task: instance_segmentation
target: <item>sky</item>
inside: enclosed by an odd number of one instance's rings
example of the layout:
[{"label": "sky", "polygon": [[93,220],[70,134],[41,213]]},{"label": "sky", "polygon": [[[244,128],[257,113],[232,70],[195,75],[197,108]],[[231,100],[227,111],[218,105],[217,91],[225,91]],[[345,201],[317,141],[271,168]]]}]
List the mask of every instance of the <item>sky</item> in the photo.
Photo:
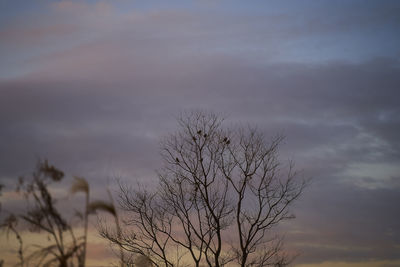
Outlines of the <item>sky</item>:
[{"label": "sky", "polygon": [[[374,267],[400,266],[400,54],[400,2],[384,0],[265,1],[206,0],[190,1],[77,1],[38,1],[0,0],[0,180],[6,187],[1,198],[3,213],[15,206],[12,190],[18,176],[31,173],[39,157],[47,158],[69,176],[78,175],[88,178],[95,197],[101,197],[113,177],[121,177],[127,181],[154,184],[157,168],[162,167],[159,152],[159,139],[177,129],[176,117],[186,110],[197,109],[208,110],[226,116],[229,122],[256,125],[267,137],[280,133],[286,136],[280,154],[283,159],[292,159],[303,176],[313,181],[293,208],[297,218],[283,225],[287,246],[300,254],[293,266]],[[101,253],[100,244],[93,241],[90,257],[94,259]]]}]

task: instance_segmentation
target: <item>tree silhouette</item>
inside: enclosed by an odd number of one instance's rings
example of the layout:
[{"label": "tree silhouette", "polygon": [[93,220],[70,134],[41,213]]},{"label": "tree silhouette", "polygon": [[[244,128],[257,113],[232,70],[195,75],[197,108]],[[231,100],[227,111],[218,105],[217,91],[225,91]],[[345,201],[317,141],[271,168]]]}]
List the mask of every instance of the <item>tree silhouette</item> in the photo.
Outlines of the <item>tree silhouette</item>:
[{"label": "tree silhouette", "polygon": [[[178,260],[184,254],[189,255],[188,266],[211,266],[216,267],[229,265],[236,266],[286,266],[291,258],[283,251],[282,240],[273,232],[273,228],[284,220],[294,218],[289,211],[290,205],[300,196],[306,184],[303,180],[298,179],[291,163],[285,167],[278,159],[278,149],[283,137],[279,136],[267,142],[261,133],[253,128],[247,127],[225,128],[221,118],[212,113],[194,112],[179,118],[180,131],[166,138],[162,143],[162,157],[165,165],[159,172],[159,187],[153,191],[121,185],[119,202],[126,215],[122,236],[106,227],[101,228],[101,234],[110,241],[133,253],[145,256],[156,266],[178,266]],[[177,253],[172,253],[175,246]]]}]

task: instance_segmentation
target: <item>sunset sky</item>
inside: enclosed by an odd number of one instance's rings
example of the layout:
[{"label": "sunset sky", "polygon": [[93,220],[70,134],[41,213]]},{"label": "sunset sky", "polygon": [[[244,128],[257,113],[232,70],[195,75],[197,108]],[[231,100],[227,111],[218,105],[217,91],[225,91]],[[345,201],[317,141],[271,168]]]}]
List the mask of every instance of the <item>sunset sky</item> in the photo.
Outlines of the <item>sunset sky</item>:
[{"label": "sunset sky", "polygon": [[[255,125],[268,137],[280,133],[286,136],[280,155],[283,161],[293,159],[304,178],[312,178],[312,183],[292,209],[298,218],[282,225],[288,249],[300,253],[293,266],[354,267],[393,267],[400,265],[400,1],[375,0],[267,1],[204,0],[192,1],[150,1],[122,0],[94,1],[0,0],[0,180],[6,187],[0,199],[3,214],[20,208],[13,191],[18,176],[31,173],[38,159],[45,158],[67,173],[66,188],[74,175],[87,177],[95,198],[102,198],[107,186],[112,187],[113,178],[118,177],[134,185],[138,182],[152,186],[157,179],[156,171],[160,166],[159,139],[177,129],[176,118],[183,111],[193,109],[209,110],[227,117],[228,123],[241,123]],[[90,258],[93,266],[108,247],[93,237]],[[5,250],[6,239],[3,233],[0,237],[0,258],[11,250]]]}]

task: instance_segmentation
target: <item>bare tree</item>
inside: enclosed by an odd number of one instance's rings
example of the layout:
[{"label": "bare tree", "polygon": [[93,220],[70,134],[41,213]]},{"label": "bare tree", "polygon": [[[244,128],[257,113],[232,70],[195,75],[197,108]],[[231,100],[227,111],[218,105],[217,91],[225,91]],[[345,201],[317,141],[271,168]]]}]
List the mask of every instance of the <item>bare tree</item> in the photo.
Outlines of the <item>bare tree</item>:
[{"label": "bare tree", "polygon": [[195,112],[179,118],[180,131],[167,137],[162,143],[162,157],[165,165],[159,172],[159,189],[153,192],[139,188],[133,189],[127,186],[121,186],[120,197],[121,208],[126,211],[124,233],[119,236],[106,228],[101,229],[101,234],[114,243],[133,253],[147,256],[155,266],[177,266],[178,258],[172,251],[173,246],[183,254],[188,253],[190,260],[190,266],[210,266],[217,267],[229,265],[236,266],[286,266],[290,259],[282,250],[282,240],[273,233],[273,228],[283,220],[294,218],[289,211],[290,205],[301,195],[306,183],[298,179],[291,163],[285,167],[278,159],[278,149],[283,137],[279,136],[267,142],[261,133],[253,128],[224,128],[222,119],[215,114],[199,112]]}]

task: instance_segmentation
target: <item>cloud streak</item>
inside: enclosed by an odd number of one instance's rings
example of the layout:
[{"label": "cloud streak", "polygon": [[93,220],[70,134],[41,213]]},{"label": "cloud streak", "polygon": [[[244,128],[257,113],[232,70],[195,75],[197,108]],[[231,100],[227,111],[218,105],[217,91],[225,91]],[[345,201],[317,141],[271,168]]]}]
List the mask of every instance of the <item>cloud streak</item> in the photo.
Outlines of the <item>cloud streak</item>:
[{"label": "cloud streak", "polygon": [[[398,260],[400,219],[394,203],[399,202],[400,121],[399,94],[400,78],[399,49],[390,49],[377,53],[375,46],[379,28],[385,34],[378,48],[387,48],[386,43],[397,44],[399,38],[389,37],[399,23],[394,16],[399,5],[389,2],[377,7],[360,6],[359,2],[351,0],[348,11],[338,6],[328,7],[304,4],[304,14],[278,5],[254,16],[246,9],[241,14],[235,6],[227,11],[206,15],[207,6],[197,10],[151,8],[122,11],[109,3],[99,3],[95,6],[62,1],[49,7],[51,12],[35,24],[29,25],[31,18],[15,20],[0,29],[0,36],[5,38],[0,47],[8,63],[0,63],[0,139],[1,180],[10,187],[17,176],[31,171],[37,157],[47,157],[68,173],[87,177],[97,193],[101,191],[109,177],[117,173],[132,180],[154,181],[156,168],[160,167],[158,140],[165,134],[175,130],[175,116],[183,110],[193,108],[209,109],[227,115],[232,123],[240,122],[256,124],[268,136],[283,132],[287,137],[282,152],[282,159],[293,158],[305,176],[313,178],[313,184],[296,209],[297,220],[282,228],[287,231],[292,248],[305,251],[299,262],[305,263],[331,261],[361,261],[372,258]],[[359,44],[360,40],[373,40],[356,48],[363,52],[347,60],[343,51],[347,44]],[[320,12],[310,17],[304,16],[316,10]],[[329,46],[314,50],[328,41]],[[361,29],[355,37],[350,36]]]}]

